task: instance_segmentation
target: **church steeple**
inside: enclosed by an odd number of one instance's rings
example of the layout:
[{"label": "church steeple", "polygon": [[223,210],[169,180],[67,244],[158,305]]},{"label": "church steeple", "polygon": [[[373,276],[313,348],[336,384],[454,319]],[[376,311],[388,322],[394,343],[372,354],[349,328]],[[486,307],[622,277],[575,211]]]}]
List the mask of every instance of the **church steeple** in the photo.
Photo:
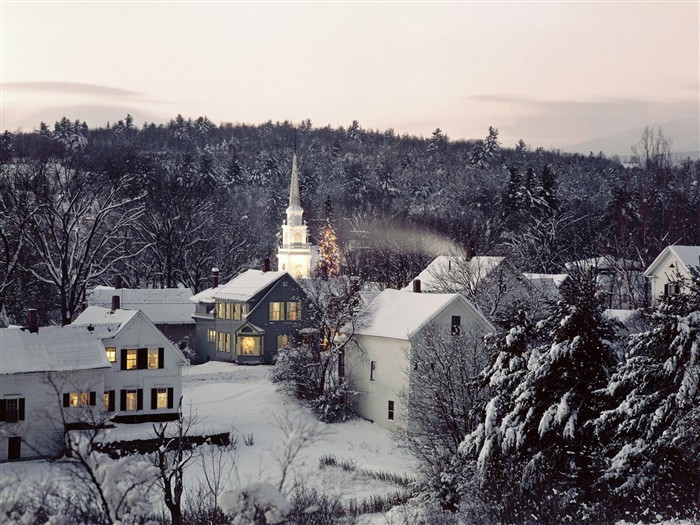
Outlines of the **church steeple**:
[{"label": "church steeple", "polygon": [[292,162],[292,168],[290,188],[289,199],[289,203],[288,210],[301,210],[300,199],[299,185],[297,163],[297,159],[296,152],[294,152]]},{"label": "church steeple", "polygon": [[293,155],[289,199],[289,204],[286,211],[287,219],[282,226],[282,244],[278,250],[278,270],[287,271],[295,277],[310,277],[311,269],[311,249],[308,239],[308,229],[302,220],[303,212],[300,203],[299,181],[297,164],[296,147]]}]

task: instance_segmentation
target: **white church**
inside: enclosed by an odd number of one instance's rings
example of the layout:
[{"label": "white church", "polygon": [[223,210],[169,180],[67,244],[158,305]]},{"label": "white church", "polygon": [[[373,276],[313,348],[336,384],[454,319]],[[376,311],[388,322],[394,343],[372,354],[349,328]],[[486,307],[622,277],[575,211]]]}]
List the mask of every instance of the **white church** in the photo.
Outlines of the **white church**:
[{"label": "white church", "polygon": [[308,228],[303,218],[303,210],[300,204],[299,184],[296,151],[293,155],[289,200],[289,204],[286,210],[287,218],[282,225],[282,243],[278,250],[277,256],[278,260],[278,271],[285,271],[289,273],[295,278],[309,278],[316,263],[317,255],[309,242]]}]

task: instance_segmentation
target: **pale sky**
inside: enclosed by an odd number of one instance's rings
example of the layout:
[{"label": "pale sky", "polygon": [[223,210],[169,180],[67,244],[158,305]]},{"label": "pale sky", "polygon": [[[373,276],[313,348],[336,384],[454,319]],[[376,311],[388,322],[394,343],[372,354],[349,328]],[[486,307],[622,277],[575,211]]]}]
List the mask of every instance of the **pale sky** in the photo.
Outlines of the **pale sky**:
[{"label": "pale sky", "polygon": [[51,125],[63,115],[99,127],[132,113],[136,122],[166,122],[179,113],[186,117],[206,116],[214,122],[312,121],[315,126],[347,126],[356,119],[362,127],[428,136],[439,126],[451,139],[485,138],[489,126],[498,127],[504,144],[513,146],[520,137],[533,146],[566,148],[588,140],[616,135],[648,125],[663,124],[679,149],[700,149],[700,2],[542,2],[366,3],[100,2],[16,2],[1,0],[0,73],[2,84],[1,129],[32,131],[42,120]]}]

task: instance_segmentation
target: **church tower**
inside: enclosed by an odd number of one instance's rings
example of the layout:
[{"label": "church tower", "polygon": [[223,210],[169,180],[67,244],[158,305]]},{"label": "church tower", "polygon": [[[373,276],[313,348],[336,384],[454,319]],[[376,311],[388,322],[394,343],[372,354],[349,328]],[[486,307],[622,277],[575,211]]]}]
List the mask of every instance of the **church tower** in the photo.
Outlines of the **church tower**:
[{"label": "church tower", "polygon": [[308,228],[302,219],[303,211],[300,204],[300,199],[296,152],[293,153],[289,203],[286,212],[287,218],[282,227],[282,244],[278,249],[278,271],[288,271],[294,278],[309,278],[311,274],[311,263],[312,255],[308,235]]}]

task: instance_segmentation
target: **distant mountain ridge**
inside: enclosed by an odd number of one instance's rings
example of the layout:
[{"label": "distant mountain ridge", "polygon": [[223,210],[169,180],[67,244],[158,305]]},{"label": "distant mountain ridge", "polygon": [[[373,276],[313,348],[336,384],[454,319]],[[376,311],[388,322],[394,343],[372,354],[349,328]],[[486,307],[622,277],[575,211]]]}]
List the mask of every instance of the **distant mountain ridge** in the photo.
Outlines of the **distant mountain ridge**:
[{"label": "distant mountain ridge", "polygon": [[[666,122],[650,124],[654,129],[661,128],[665,136],[672,140],[672,151],[677,158],[683,159],[689,157],[694,160],[700,158],[700,121],[696,118],[685,118]],[[603,152],[608,156],[617,155],[624,159],[631,156],[631,147],[639,141],[644,127],[636,127],[616,134],[579,143],[561,149],[565,151],[584,154]]]}]

